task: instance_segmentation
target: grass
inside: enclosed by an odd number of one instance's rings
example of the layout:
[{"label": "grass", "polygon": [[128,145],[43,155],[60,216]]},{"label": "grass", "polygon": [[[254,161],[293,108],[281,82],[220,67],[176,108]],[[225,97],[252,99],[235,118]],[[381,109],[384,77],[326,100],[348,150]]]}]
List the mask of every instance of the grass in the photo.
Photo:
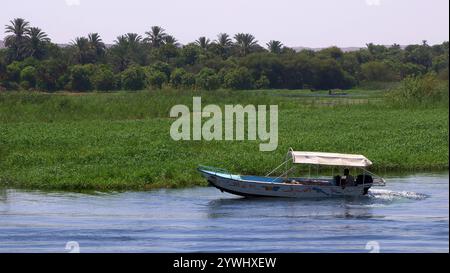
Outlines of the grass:
[{"label": "grass", "polygon": [[[62,93],[49,94],[12,92],[0,94],[0,184],[17,187],[44,189],[98,190],[147,189],[162,187],[180,187],[206,184],[195,169],[199,164],[216,166],[242,173],[264,174],[280,163],[289,147],[300,150],[322,151],[364,154],[373,161],[375,170],[431,170],[448,169],[448,106],[430,107],[397,107],[384,102],[382,91],[352,90],[342,97],[330,97],[324,92],[312,92],[303,90],[255,91],[227,91],[201,92],[164,90],[158,91],[99,93],[80,94]],[[202,97],[202,105],[213,103],[221,105],[228,104],[279,104],[279,141],[277,150],[273,152],[259,152],[259,141],[175,141],[170,138],[169,130],[173,120],[167,117],[172,105],[183,103],[191,107],[193,95]]]}]

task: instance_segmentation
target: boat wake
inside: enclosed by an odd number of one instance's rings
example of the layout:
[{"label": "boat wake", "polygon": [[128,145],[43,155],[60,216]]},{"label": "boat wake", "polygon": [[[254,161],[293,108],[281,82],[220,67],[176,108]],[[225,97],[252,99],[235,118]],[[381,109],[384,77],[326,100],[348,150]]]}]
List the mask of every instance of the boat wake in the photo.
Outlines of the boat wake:
[{"label": "boat wake", "polygon": [[394,191],[383,189],[372,189],[370,190],[369,191],[368,196],[375,199],[385,201],[394,201],[400,199],[419,200],[423,200],[429,197],[429,196],[425,194],[407,191]]}]

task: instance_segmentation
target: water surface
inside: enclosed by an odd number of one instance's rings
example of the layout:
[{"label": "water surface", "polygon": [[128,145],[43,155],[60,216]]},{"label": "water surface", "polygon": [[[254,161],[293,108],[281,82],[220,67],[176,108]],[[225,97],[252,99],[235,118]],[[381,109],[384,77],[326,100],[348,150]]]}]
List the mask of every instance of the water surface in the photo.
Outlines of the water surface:
[{"label": "water surface", "polygon": [[214,188],[208,187],[140,192],[106,193],[87,194],[77,193],[29,191],[10,189],[0,189],[0,252],[67,252],[66,245],[68,241],[77,241],[81,252],[368,252],[366,244],[379,246],[379,252],[449,252],[449,177],[448,173],[421,174],[398,177],[389,177],[385,188],[371,188],[369,196],[359,198],[302,200],[265,198],[261,199],[242,198],[221,192]]}]

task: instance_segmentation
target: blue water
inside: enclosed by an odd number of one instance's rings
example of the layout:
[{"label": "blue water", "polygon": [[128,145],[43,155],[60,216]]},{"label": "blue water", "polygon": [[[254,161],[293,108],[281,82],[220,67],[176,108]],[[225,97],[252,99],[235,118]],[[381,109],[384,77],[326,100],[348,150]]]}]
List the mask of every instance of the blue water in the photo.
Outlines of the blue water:
[{"label": "blue water", "polygon": [[365,248],[371,245],[381,252],[449,252],[449,174],[435,174],[422,174],[398,177],[388,177],[386,188],[372,188],[368,197],[345,199],[298,200],[290,199],[245,199],[221,192],[214,188],[209,187],[141,192],[105,193],[86,194],[78,193],[27,191],[12,189],[0,189],[0,252],[67,252],[66,245],[69,241],[76,241],[80,252],[370,252]]}]

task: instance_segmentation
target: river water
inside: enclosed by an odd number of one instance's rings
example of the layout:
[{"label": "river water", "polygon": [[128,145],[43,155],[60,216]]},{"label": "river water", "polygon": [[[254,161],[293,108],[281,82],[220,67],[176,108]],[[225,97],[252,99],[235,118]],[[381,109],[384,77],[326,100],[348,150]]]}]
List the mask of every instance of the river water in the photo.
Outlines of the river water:
[{"label": "river water", "polygon": [[358,198],[303,200],[262,198],[252,199],[238,197],[207,187],[139,192],[101,193],[81,193],[28,191],[12,189],[0,189],[0,252],[67,252],[71,249],[82,252],[367,252],[371,251],[388,252],[449,252],[449,173],[420,174],[404,176],[387,176],[387,187],[370,189],[368,196]]}]

